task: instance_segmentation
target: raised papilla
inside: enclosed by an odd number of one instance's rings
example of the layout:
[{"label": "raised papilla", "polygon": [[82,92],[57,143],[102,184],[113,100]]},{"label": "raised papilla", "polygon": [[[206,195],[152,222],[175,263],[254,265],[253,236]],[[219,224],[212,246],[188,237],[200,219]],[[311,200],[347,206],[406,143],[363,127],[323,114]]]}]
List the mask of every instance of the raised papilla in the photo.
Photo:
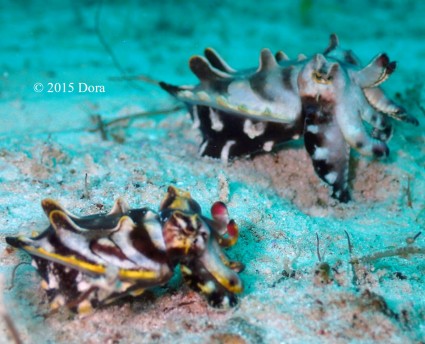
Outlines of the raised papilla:
[{"label": "raised papilla", "polygon": [[[390,61],[386,54],[379,54],[364,68],[352,51],[339,48],[337,35],[331,35],[329,45],[323,52],[308,58],[302,54],[296,59],[289,59],[285,53],[280,51],[274,55],[267,49],[261,50],[259,67],[237,71],[232,68],[211,48],[206,49],[203,56],[195,56],[190,59],[190,68],[201,82],[195,86],[175,86],[161,82],[161,87],[186,104],[195,124],[200,129],[203,139],[199,154],[225,160],[250,155],[257,152],[269,152],[283,143],[303,136],[305,147],[311,158],[317,175],[332,188],[332,196],[342,202],[351,200],[348,182],[349,159],[351,147],[363,155],[381,158],[388,156],[389,150],[386,143],[392,135],[392,118],[418,125],[417,119],[407,114],[405,110],[387,97],[379,86],[395,69],[396,63]],[[371,130],[366,129],[364,122],[370,124]]]}]

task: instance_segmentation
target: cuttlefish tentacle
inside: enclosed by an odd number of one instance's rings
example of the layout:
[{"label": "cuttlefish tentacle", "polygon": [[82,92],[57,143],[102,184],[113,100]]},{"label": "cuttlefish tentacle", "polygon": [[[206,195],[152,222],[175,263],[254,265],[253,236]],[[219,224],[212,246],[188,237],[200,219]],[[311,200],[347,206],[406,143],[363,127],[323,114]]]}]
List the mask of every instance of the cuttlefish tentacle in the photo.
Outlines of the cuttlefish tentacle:
[{"label": "cuttlefish tentacle", "polygon": [[315,171],[321,179],[332,187],[332,196],[343,202],[347,202],[351,199],[349,191],[348,181],[349,161],[350,150],[340,129],[333,112],[333,103],[319,102],[313,98],[306,98],[302,101],[304,105],[303,110],[305,114],[305,124],[304,141],[306,149],[312,160]]},{"label": "cuttlefish tentacle", "polygon": [[390,60],[386,53],[381,53],[374,58],[368,65],[359,71],[354,74],[356,81],[357,85],[362,88],[375,87],[384,82],[394,71],[396,67],[396,62]]},{"label": "cuttlefish tentacle", "polygon": [[361,119],[372,126],[371,138],[386,142],[392,137],[393,129],[391,121],[386,114],[377,111],[370,106],[365,106],[364,111],[360,113]]},{"label": "cuttlefish tentacle", "polygon": [[380,128],[373,128],[371,135],[374,138],[381,141],[386,142],[392,137],[393,131],[393,127],[391,122],[389,118],[383,117],[384,121],[381,126]]},{"label": "cuttlefish tentacle", "polygon": [[345,101],[340,103],[336,104],[335,113],[336,119],[343,135],[347,143],[353,148],[363,155],[368,156],[372,156],[377,158],[386,157],[390,154],[387,145],[383,142],[375,139],[368,134],[362,122],[360,114],[355,112]]},{"label": "cuttlefish tentacle", "polygon": [[369,104],[378,111],[383,113],[397,120],[402,121],[416,125],[419,125],[419,121],[414,117],[408,114],[405,109],[397,104],[386,96],[381,88],[375,87],[377,88],[367,88],[363,89],[364,96],[365,96]]}]

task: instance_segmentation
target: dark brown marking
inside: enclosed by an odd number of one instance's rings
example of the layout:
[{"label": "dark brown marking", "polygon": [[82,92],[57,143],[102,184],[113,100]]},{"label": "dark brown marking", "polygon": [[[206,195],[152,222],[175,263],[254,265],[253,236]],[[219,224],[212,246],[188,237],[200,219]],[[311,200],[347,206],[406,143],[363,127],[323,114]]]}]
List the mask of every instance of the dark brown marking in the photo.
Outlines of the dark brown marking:
[{"label": "dark brown marking", "polygon": [[265,86],[267,82],[267,76],[268,74],[263,72],[259,72],[254,75],[249,79],[250,85],[253,91],[259,95],[261,97],[269,101],[274,101],[274,98],[269,94],[264,90],[266,90]]},{"label": "dark brown marking", "polygon": [[50,220],[52,224],[53,225],[57,228],[67,230],[78,234],[78,230],[76,230],[75,226],[64,212],[60,210],[55,210],[50,213]]},{"label": "dark brown marking", "polygon": [[384,144],[382,145],[375,145],[372,150],[373,153],[375,157],[379,158],[383,157],[387,157],[389,154],[389,148]]},{"label": "dark brown marking", "polygon": [[395,71],[396,67],[396,62],[394,61],[392,62],[390,62],[387,66],[387,72],[388,74],[392,74]]},{"label": "dark brown marking", "polygon": [[92,264],[96,264],[95,262],[82,255],[76,251],[75,251],[71,249],[59,239],[53,229],[54,228],[48,227],[52,230],[49,231],[48,238],[49,243],[54,247],[56,253],[63,256],[67,257],[74,256],[76,259],[87,262]]},{"label": "dark brown marking", "polygon": [[156,262],[161,263],[166,263],[167,259],[166,252],[158,250],[153,243],[151,238],[144,225],[142,224],[138,224],[137,227],[132,230],[130,234],[130,239],[132,244],[135,249],[148,258]]},{"label": "dark brown marking", "polygon": [[159,86],[167,92],[174,96],[176,96],[178,92],[182,91],[183,89],[177,86],[172,85],[164,82],[159,82]]},{"label": "dark brown marking", "polygon": [[350,64],[355,65],[359,65],[358,61],[355,57],[352,51],[350,50],[348,50],[344,52],[344,61]]},{"label": "dark brown marking", "polygon": [[52,263],[47,266],[47,271],[54,275],[58,283],[58,289],[53,289],[51,296],[52,296],[51,302],[56,294],[60,294],[64,296],[67,302],[74,299],[78,298],[81,293],[78,289],[76,279],[81,272],[74,269],[67,269],[65,266],[58,263]]},{"label": "dark brown marking", "polygon": [[339,44],[337,35],[333,33],[330,36],[329,44],[327,48],[324,52],[324,54],[327,54],[333,50],[337,48],[338,44]]},{"label": "dark brown marking", "polygon": [[189,64],[190,68],[195,75],[202,81],[212,81],[221,78],[220,76],[211,69],[211,67],[206,60],[200,56],[195,56],[190,59]]},{"label": "dark brown marking", "polygon": [[214,50],[208,48],[204,50],[204,54],[205,56],[212,66],[224,72],[229,72],[227,68],[222,62],[221,58],[214,52]]},{"label": "dark brown marking", "polygon": [[290,67],[282,69],[281,74],[282,72],[282,79],[283,85],[286,90],[293,90],[292,80],[291,79],[293,71],[293,67]]},{"label": "dark brown marking", "polygon": [[289,59],[286,54],[282,51],[278,51],[275,55],[275,57],[276,61],[281,62],[281,61],[285,61],[289,60]]},{"label": "dark brown marking", "polygon": [[125,260],[129,258],[122,252],[122,251],[119,247],[115,246],[109,246],[100,244],[97,240],[91,242],[89,246],[92,252],[96,254],[103,253],[107,254],[108,255],[114,256],[120,259],[121,260]]},{"label": "dark brown marking", "polygon": [[384,128],[382,129],[374,128],[371,134],[373,138],[375,138],[381,141],[387,142],[390,137],[391,137],[393,130],[391,123],[390,124],[389,122],[384,124]]}]

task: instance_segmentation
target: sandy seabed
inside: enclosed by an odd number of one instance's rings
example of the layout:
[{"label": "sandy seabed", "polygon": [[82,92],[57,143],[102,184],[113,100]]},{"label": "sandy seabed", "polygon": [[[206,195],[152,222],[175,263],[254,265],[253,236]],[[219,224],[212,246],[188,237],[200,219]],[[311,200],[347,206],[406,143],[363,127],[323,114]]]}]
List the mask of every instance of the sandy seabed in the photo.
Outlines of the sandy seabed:
[{"label": "sandy seabed", "polygon": [[[425,229],[425,168],[424,105],[425,4],[418,1],[375,1],[372,8],[368,1],[273,2],[217,1],[104,2],[99,23],[105,39],[128,74],[143,74],[175,84],[189,84],[197,82],[187,66],[188,58],[209,46],[215,47],[235,68],[256,66],[260,49],[284,50],[290,56],[324,51],[331,32],[337,33],[343,46],[351,48],[365,62],[383,50],[398,63],[397,71],[384,86],[387,93],[407,107],[422,123],[418,128],[399,123],[389,144],[391,155],[387,161],[376,161],[352,154],[352,184],[354,201],[344,205],[330,198],[328,189],[317,177],[301,141],[288,144],[278,152],[223,164],[218,160],[198,157],[200,133],[193,129],[189,116],[183,111],[122,122],[106,128],[104,140],[96,124],[97,114],[105,122],[134,113],[171,108],[175,101],[154,86],[140,82],[112,81],[121,74],[100,42],[95,27],[96,1],[57,2],[25,1],[0,1],[1,40],[0,113],[0,268],[4,281],[3,304],[24,343],[417,343],[425,342],[425,267],[423,255],[395,256],[360,263],[353,268],[350,259],[408,246],[407,240]],[[64,310],[46,317],[49,308],[36,271],[29,264],[18,267],[12,289],[12,269],[21,261],[30,261],[27,255],[7,248],[3,237],[43,230],[48,225],[40,206],[41,198],[56,198],[76,214],[90,214],[111,209],[114,199],[121,195],[134,207],[148,206],[156,210],[169,184],[189,191],[206,211],[215,200],[225,201],[241,232],[239,241],[228,253],[231,258],[243,262],[247,267],[240,275],[245,286],[238,306],[230,310],[219,310],[209,307],[204,299],[182,284],[178,275],[166,286],[149,291],[140,298],[108,307],[82,319]],[[316,232],[319,236],[322,260],[331,266],[330,277],[317,274],[319,263],[316,251]],[[77,92],[79,83],[104,87],[104,92]],[[12,342],[7,326],[1,322],[0,342]],[[423,233],[412,245],[424,249],[425,237]],[[345,232],[349,233],[353,249],[350,256]],[[35,83],[43,84],[43,92],[34,92]],[[61,84],[61,91],[55,92],[55,83]],[[76,87],[71,93],[70,82]]]}]

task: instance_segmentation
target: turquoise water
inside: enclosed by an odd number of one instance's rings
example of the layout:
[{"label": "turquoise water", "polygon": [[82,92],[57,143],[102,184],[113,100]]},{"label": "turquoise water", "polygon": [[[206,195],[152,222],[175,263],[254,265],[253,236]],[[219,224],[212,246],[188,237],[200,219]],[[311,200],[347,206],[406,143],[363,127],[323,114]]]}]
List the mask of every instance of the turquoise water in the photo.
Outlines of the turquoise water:
[{"label": "turquoise water", "polygon": [[[351,258],[407,247],[406,239],[424,230],[425,153],[424,148],[424,105],[425,3],[418,1],[328,1],[206,1],[200,2],[188,1],[105,1],[100,7],[96,1],[58,2],[4,1],[0,2],[0,67],[0,223],[1,237],[43,230],[48,225],[39,203],[45,196],[58,199],[76,214],[86,214],[109,208],[120,194],[134,207],[149,206],[156,209],[168,185],[172,184],[189,191],[206,212],[215,200],[226,202],[241,231],[239,242],[229,252],[230,257],[247,265],[241,275],[245,288],[237,308],[226,311],[215,310],[181,284],[178,275],[171,286],[157,290],[142,299],[101,309],[83,321],[65,312],[42,318],[49,308],[35,270],[28,265],[18,268],[13,289],[4,291],[4,303],[24,342],[45,343],[76,343],[91,338],[93,343],[115,340],[121,343],[142,342],[225,342],[226,338],[254,343],[419,342],[425,337],[424,255],[396,256],[359,264],[357,274],[362,277],[354,284]],[[353,202],[343,206],[330,199],[328,189],[315,175],[301,140],[288,145],[278,152],[224,164],[216,160],[199,157],[197,153],[202,138],[185,111],[144,117],[107,126],[114,119],[137,113],[168,109],[180,104],[156,86],[142,81],[117,81],[123,74],[133,76],[141,75],[178,85],[195,84],[197,80],[188,68],[188,59],[212,46],[236,69],[257,67],[260,49],[283,50],[291,57],[324,51],[331,33],[337,33],[342,45],[353,50],[364,64],[382,51],[397,62],[397,70],[383,86],[388,95],[400,102],[421,122],[419,128],[396,122],[393,139],[389,142],[390,158],[380,162],[354,154],[352,176]],[[29,260],[23,253],[7,251],[1,239],[1,269],[5,286],[10,286],[13,267],[19,262]],[[321,258],[331,266],[331,280],[324,286],[317,278],[316,232],[320,239]],[[423,249],[425,236],[421,234],[412,245]],[[350,234],[353,248],[350,256],[345,231]],[[102,137],[96,114],[106,127]],[[101,42],[99,31],[110,51]],[[7,328],[3,323],[2,332],[7,336]]]}]

